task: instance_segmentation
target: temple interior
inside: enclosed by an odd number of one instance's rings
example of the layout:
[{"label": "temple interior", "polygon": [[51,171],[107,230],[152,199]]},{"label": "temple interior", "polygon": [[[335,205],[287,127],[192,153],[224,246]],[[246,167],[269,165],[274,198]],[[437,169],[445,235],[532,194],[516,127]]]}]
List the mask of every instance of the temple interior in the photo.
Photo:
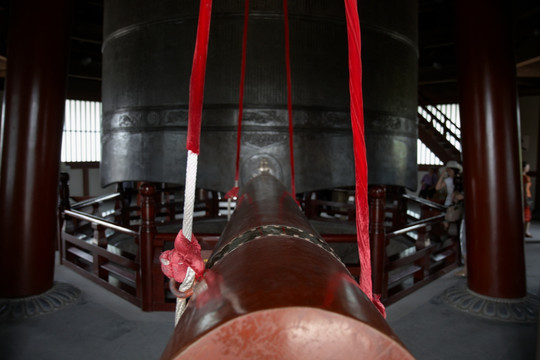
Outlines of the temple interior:
[{"label": "temple interior", "polygon": [[228,1],[59,0],[51,4],[36,0],[0,0],[0,90],[2,97],[0,180],[0,358],[5,359],[155,359],[221,358],[226,359],[354,359],[539,359],[540,225],[540,180],[540,4],[534,1],[390,0],[381,2],[312,0]]}]

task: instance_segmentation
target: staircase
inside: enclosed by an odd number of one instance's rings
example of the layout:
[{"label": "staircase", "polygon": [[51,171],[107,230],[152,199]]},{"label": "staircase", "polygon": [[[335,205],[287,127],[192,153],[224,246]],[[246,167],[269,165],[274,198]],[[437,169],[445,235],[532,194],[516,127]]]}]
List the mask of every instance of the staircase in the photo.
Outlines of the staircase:
[{"label": "staircase", "polygon": [[442,112],[433,106],[419,105],[418,117],[419,121],[418,128],[418,135],[420,140],[444,163],[452,160],[461,161],[460,129]]}]

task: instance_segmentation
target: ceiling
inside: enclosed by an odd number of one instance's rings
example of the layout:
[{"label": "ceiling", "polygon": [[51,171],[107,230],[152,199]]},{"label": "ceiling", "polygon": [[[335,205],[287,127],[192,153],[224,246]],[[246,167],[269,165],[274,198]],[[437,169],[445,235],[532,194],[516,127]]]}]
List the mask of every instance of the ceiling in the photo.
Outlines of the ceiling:
[{"label": "ceiling", "polygon": [[[420,50],[419,65],[419,93],[427,97],[435,103],[458,103],[456,47],[456,27],[458,23],[455,14],[455,1],[445,0],[419,0],[419,46]],[[520,96],[540,95],[540,2],[536,0],[515,0],[511,2],[513,10],[513,25],[514,55],[516,63],[518,91]]]},{"label": "ceiling", "polygon": [[[456,1],[446,0],[418,0],[419,10],[419,93],[436,103],[446,103],[457,102],[457,79],[455,33],[456,20],[453,7]],[[72,24],[68,89],[68,97],[74,99],[101,100],[101,51],[103,16],[103,0],[73,0],[74,7]],[[513,0],[514,14],[514,35],[515,55],[518,78],[518,89],[520,96],[533,95],[540,95],[540,2],[536,0]],[[3,88],[3,80],[5,72],[9,7],[8,0],[0,0],[0,84]]]}]

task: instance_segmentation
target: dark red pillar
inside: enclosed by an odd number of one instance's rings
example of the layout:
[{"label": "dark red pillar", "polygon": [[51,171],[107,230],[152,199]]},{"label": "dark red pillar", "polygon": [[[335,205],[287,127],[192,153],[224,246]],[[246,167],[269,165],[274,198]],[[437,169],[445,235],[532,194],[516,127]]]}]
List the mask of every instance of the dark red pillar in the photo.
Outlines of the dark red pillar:
[{"label": "dark red pillar", "polygon": [[516,85],[511,32],[511,9],[507,6],[511,2],[496,0],[458,0],[457,5],[460,105],[466,203],[468,285],[470,290],[489,297],[510,299],[526,297],[526,292],[521,195],[521,169],[520,165]]},{"label": "dark red pillar", "polygon": [[0,272],[1,276],[0,297],[15,298],[41,294],[53,286],[58,176],[65,102],[68,38],[68,0],[49,1],[33,0],[11,1],[7,62],[7,73],[4,98],[4,115],[2,120],[0,182]]}]

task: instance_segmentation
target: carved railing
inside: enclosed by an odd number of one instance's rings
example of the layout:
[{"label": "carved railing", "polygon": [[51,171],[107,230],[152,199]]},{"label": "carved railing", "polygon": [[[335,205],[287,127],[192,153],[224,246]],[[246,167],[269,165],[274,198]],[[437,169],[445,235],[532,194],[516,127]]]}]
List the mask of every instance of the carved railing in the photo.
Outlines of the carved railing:
[{"label": "carved railing", "polygon": [[[455,268],[459,262],[459,241],[457,236],[449,234],[443,226],[444,216],[444,206],[413,196],[404,194],[403,198],[416,205],[421,211],[420,220],[409,222],[403,227],[381,234],[386,229],[380,219],[384,219],[384,210],[385,196],[383,187],[372,187],[370,191],[371,207],[372,211],[371,218],[372,227],[377,228],[378,232],[372,234],[373,259],[375,269],[374,288],[381,290],[382,301],[387,305],[391,304]],[[386,254],[387,246],[391,240],[413,232],[416,237],[409,248],[404,251],[392,255]],[[407,237],[403,241],[411,241],[411,237]]]},{"label": "carved railing", "polygon": [[[381,299],[387,306],[393,303],[457,267],[460,257],[459,241],[456,235],[450,235],[443,225],[445,206],[415,196],[406,194],[404,190],[396,187],[370,186],[369,193],[370,227],[369,227],[371,246],[373,289],[375,293],[381,294]],[[327,219],[316,212],[328,207],[347,209],[354,208],[354,204],[337,204],[331,201],[317,199],[315,203],[305,202],[306,214],[313,219],[322,220]],[[356,235],[322,235],[329,244],[348,243],[352,245],[356,242]],[[408,245],[406,249],[392,254],[386,252],[391,241]],[[359,274],[359,265],[346,264],[352,274]],[[411,207],[419,211],[418,218],[411,215]]]},{"label": "carved railing", "polygon": [[[160,194],[164,186],[141,182],[137,195],[136,210],[138,219],[135,225],[125,226],[119,216],[118,205],[127,205],[126,201],[118,201],[123,191],[90,201],[71,205],[62,198],[59,219],[61,225],[61,251],[63,264],[92,280],[118,295],[147,311],[166,311],[174,309],[175,297],[168,291],[168,282],[162,273],[158,257],[164,250],[171,249],[181,222],[175,223],[178,207],[163,212],[170,197]],[[382,294],[382,301],[387,305],[392,303],[439,277],[457,266],[459,258],[458,237],[449,235],[442,225],[444,218],[444,206],[413,196],[393,187],[371,186],[369,190],[370,232],[372,251],[373,281],[374,292]],[[344,224],[354,228],[355,219],[354,204],[347,195],[343,201],[306,196],[301,202],[309,218]],[[202,218],[214,218],[218,216],[219,200],[216,194],[200,192],[196,207],[202,211]],[[323,238],[331,245],[347,244],[356,249],[356,234],[323,234]],[[204,258],[208,258],[219,238],[219,234],[195,234],[201,245]],[[407,243],[406,249],[400,252],[386,253],[390,242]],[[116,209],[110,220],[93,214],[102,214],[102,206]],[[359,275],[359,263],[353,262],[346,264],[352,275]],[[117,246],[121,237],[123,242],[133,244],[129,252]],[[410,206],[420,209],[421,215],[415,217],[407,213]],[[159,232],[160,225],[173,225],[174,231]],[[63,196],[69,196],[69,191],[62,191]]]},{"label": "carved railing", "polygon": [[[148,183],[141,183],[137,196],[136,206],[122,199],[122,191],[86,201],[70,205],[66,197],[69,197],[68,178],[62,176],[61,197],[59,208],[59,222],[61,230],[60,245],[62,264],[95,282],[146,311],[169,311],[175,308],[175,298],[168,289],[168,282],[162,273],[158,257],[164,250],[172,248],[178,231],[162,233],[158,231],[157,218],[160,225],[170,225],[179,229],[180,223],[175,224],[175,218],[178,213],[178,204],[170,204],[171,196],[160,194],[164,187]],[[199,218],[217,216],[218,200],[216,194],[201,192],[199,196],[208,196],[197,201],[196,208],[203,213]],[[220,236],[216,234],[196,234],[203,250],[203,257],[207,258]],[[124,226],[133,222],[134,215],[126,216],[126,212],[122,212],[122,205],[129,206],[131,212],[136,211],[136,225]],[[122,250],[118,243],[130,245],[130,251]],[[110,220],[96,214],[108,214]]]},{"label": "carved railing", "polygon": [[[141,277],[139,270],[139,261],[136,254],[122,251],[109,245],[109,237],[112,232],[130,237],[136,243],[139,234],[131,229],[125,228],[102,218],[75,210],[64,210],[64,222],[61,235],[62,243],[62,253],[63,265],[94,281],[105,288],[140,307]],[[93,229],[91,235],[86,232],[86,227]]]},{"label": "carved railing", "polygon": [[[316,220],[320,220],[339,223],[345,221],[355,222],[355,206],[353,201],[349,201],[349,197],[354,191],[340,190],[332,192],[309,192],[304,194],[301,200],[302,202],[304,212],[309,219]],[[336,192],[342,198],[340,202],[332,198]]]}]

